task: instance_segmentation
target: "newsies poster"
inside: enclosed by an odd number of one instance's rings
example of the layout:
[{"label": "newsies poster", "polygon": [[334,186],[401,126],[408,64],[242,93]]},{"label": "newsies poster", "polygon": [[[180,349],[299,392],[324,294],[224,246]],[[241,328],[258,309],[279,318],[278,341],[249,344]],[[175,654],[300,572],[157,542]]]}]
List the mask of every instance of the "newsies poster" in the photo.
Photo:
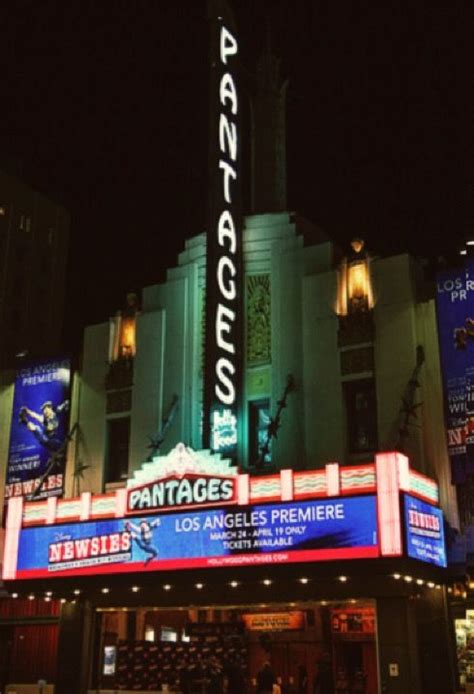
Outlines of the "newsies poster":
[{"label": "newsies poster", "polygon": [[56,455],[57,463],[44,481],[41,489],[37,495],[38,498],[62,495],[65,459],[65,444],[69,426],[69,409],[71,374],[70,359],[56,359],[33,363],[20,369],[17,373],[15,382],[6,477],[5,498],[17,496],[29,496],[36,490],[42,476],[47,469],[52,456]]},{"label": "newsies poster", "polygon": [[437,290],[436,295],[440,352],[443,380],[448,453],[451,463],[453,483],[462,483],[468,474],[474,473],[474,286],[474,260],[468,260],[462,268],[441,273],[437,276]]}]

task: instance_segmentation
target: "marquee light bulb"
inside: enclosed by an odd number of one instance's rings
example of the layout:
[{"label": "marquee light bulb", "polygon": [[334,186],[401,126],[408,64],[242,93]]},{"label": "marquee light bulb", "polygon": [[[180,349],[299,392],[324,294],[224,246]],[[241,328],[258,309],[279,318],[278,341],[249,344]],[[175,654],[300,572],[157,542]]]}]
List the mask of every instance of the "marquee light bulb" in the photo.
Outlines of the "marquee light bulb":
[{"label": "marquee light bulb", "polygon": [[81,590],[79,589],[75,589],[73,592],[73,594],[77,596],[81,594]]},{"label": "marquee light bulb", "polygon": [[394,573],[393,576],[394,579],[399,580],[400,580],[401,576],[399,573]]},{"label": "marquee light bulb", "polygon": [[167,591],[171,590],[171,587],[173,587],[169,584],[165,584],[164,586],[163,584],[163,589]]},{"label": "marquee light bulb", "polygon": [[111,590],[107,587],[105,587],[101,589],[101,592],[104,594],[108,594],[110,591]]},{"label": "marquee light bulb", "polygon": [[270,579],[264,579],[263,582],[264,585],[267,586],[268,586],[272,584],[272,580]]},{"label": "marquee light bulb", "polygon": [[201,583],[196,583],[195,586],[198,590],[201,590],[203,588],[203,584]]},{"label": "marquee light bulb", "polygon": [[236,580],[230,582],[230,586],[233,588],[236,588],[239,584]]},{"label": "marquee light bulb", "polygon": [[416,581],[417,585],[423,585],[424,583],[425,582],[421,579],[417,579]]},{"label": "marquee light bulb", "polygon": [[140,590],[139,586],[132,586],[131,590],[135,593],[139,591]]},{"label": "marquee light bulb", "polygon": [[309,579],[305,577],[303,577],[299,579],[301,584],[307,584],[309,581]]},{"label": "marquee light bulb", "polygon": [[14,599],[18,598],[18,593],[12,593],[11,597]]},{"label": "marquee light bulb", "polygon": [[338,577],[338,580],[343,583],[347,582],[347,576],[342,575]]},{"label": "marquee light bulb", "polygon": [[429,582],[427,583],[428,587],[432,588],[436,587],[435,586],[434,582]]},{"label": "marquee light bulb", "polygon": [[405,576],[404,577],[405,582],[410,583],[414,580],[413,579],[411,576],[407,575]]},{"label": "marquee light bulb", "polygon": [[35,598],[36,597],[32,594],[31,594],[29,595],[28,596],[28,600],[34,600]]}]

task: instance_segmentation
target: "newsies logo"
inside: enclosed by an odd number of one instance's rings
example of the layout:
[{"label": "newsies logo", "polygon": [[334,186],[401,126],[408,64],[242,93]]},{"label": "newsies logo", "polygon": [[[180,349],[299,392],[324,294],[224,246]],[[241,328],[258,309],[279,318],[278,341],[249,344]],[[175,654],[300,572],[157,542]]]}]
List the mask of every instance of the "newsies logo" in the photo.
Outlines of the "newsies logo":
[{"label": "newsies logo", "polygon": [[241,187],[239,127],[240,119],[240,104],[237,86],[238,43],[231,14],[225,2],[210,2],[212,34],[211,38],[210,109],[210,150],[209,223],[207,237],[206,316],[206,364],[204,430],[204,444],[213,450],[236,458],[238,443],[238,415],[241,377],[242,309]]},{"label": "newsies logo", "polygon": [[52,572],[115,563],[120,563],[131,559],[131,536],[129,532],[117,532],[109,534],[99,535],[77,539],[58,533],[55,541],[49,544],[48,551],[48,571]]},{"label": "newsies logo", "polygon": [[412,532],[416,534],[427,534],[434,533],[439,538],[441,526],[441,522],[439,514],[431,513],[425,513],[412,509],[408,509],[408,515],[409,525]]},{"label": "newsies logo", "polygon": [[226,505],[236,500],[236,481],[238,472],[236,467],[232,467],[229,460],[223,460],[218,456],[205,451],[195,452],[181,443],[167,455],[154,458],[151,463],[145,463],[140,470],[136,471],[133,478],[128,482],[127,497],[127,509],[128,513],[183,507]]}]

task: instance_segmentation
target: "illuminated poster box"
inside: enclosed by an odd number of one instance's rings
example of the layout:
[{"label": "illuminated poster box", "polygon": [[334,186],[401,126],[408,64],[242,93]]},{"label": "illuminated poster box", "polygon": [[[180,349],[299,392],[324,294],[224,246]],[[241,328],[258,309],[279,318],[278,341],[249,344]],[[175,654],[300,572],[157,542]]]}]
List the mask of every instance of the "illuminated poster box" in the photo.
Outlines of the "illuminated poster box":
[{"label": "illuminated poster box", "polygon": [[443,516],[442,511],[434,506],[409,495],[405,495],[404,501],[405,507],[405,522],[407,553],[409,557],[443,567],[447,567],[447,560],[444,533]]},{"label": "illuminated poster box", "polygon": [[247,630],[254,631],[276,631],[299,630],[304,629],[305,623],[305,619],[304,612],[300,611],[289,611],[291,612],[269,613],[250,613],[241,615]]}]

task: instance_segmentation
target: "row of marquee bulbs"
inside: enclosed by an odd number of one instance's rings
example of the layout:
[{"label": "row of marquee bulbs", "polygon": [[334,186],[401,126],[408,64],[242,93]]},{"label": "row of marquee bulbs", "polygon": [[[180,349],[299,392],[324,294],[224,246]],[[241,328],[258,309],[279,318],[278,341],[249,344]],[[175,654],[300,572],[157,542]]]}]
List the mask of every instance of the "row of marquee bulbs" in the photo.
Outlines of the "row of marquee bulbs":
[{"label": "row of marquee bulbs", "polygon": [[[409,583],[415,582],[419,586],[425,585],[429,588],[435,588],[439,590],[443,587],[431,581],[426,581],[420,578],[416,579],[409,575],[402,575],[396,572],[392,577],[397,580],[402,580]],[[238,581],[234,580],[227,584],[232,588],[236,588],[242,584]],[[51,591],[47,591],[43,599],[46,601],[51,601],[53,594]],[[267,578],[262,580],[262,585],[269,586],[273,584],[273,580]],[[348,581],[348,577],[344,575],[336,577],[339,582],[344,583]],[[306,577],[301,577],[298,581],[304,585],[308,584],[310,579]],[[140,586],[133,585],[130,590],[135,593],[140,592]],[[170,584],[163,584],[163,590],[168,591],[174,587]],[[110,588],[104,586],[100,592],[107,595],[110,591]],[[195,588],[199,590],[204,588],[204,583],[196,583]],[[82,591],[76,588],[73,593],[76,597],[80,595]],[[31,600],[35,599],[35,594],[29,594],[27,599]],[[19,598],[19,593],[12,593],[11,598]],[[60,602],[64,603],[68,600],[61,598]],[[452,588],[448,587],[448,593],[452,592]]]},{"label": "row of marquee bulbs", "polygon": [[[242,584],[238,581],[234,580],[227,584],[232,588],[236,588]],[[53,594],[51,590],[45,593],[44,601],[51,601]],[[271,586],[274,580],[266,578],[262,580],[262,584],[266,586]],[[305,585],[309,583],[310,579],[306,577],[302,577],[298,580],[301,584]],[[348,576],[341,575],[337,579],[343,583],[348,580]],[[135,585],[131,587],[131,591],[135,593],[140,592],[140,587]],[[166,591],[171,590],[173,586],[170,584],[164,584],[162,588]],[[204,583],[196,583],[195,588],[199,590],[204,589]],[[101,593],[106,594],[110,593],[110,588],[106,587],[102,587]],[[76,596],[78,596],[83,592],[79,589],[75,589],[72,593]],[[18,598],[20,594],[16,593],[12,593],[10,598]],[[31,600],[35,599],[35,595],[30,593],[27,597]],[[65,603],[67,599],[63,598],[59,602]]]},{"label": "row of marquee bulbs", "polygon": [[[426,584],[428,588],[435,588],[441,590],[442,586],[431,581],[426,581],[420,578],[416,579],[409,575],[402,575],[398,573],[394,573],[393,578],[397,580],[403,580],[407,583],[412,583],[414,580],[417,585],[422,586]],[[452,588],[448,588],[448,592],[451,592]]]}]

